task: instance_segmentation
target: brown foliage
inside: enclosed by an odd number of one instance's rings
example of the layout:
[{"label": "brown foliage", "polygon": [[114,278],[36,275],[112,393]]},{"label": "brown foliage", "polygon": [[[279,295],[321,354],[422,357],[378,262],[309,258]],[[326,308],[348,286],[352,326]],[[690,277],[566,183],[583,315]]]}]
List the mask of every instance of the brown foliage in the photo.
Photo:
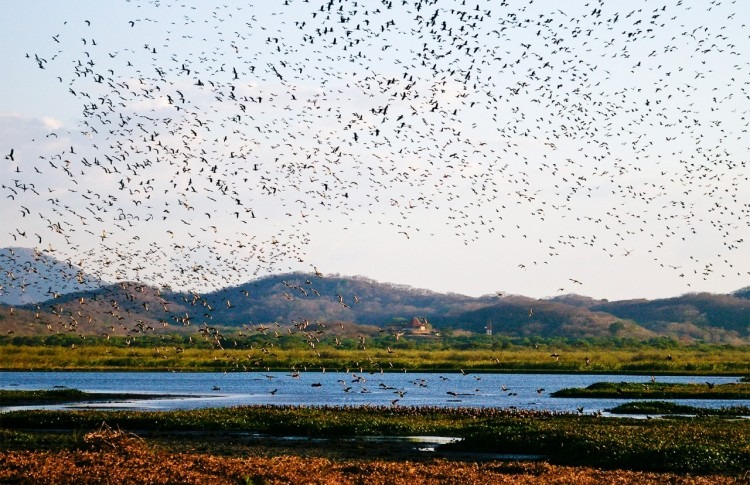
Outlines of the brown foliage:
[{"label": "brown foliage", "polygon": [[206,484],[237,483],[269,483],[344,484],[354,483],[387,484],[443,483],[468,484],[559,484],[639,483],[713,484],[740,483],[735,478],[721,476],[697,477],[616,470],[605,471],[590,468],[554,466],[543,462],[466,461],[435,459],[421,461],[370,459],[333,459],[322,457],[304,457],[300,455],[228,457],[204,454],[170,452],[154,448],[137,436],[104,426],[84,437],[89,449],[73,451],[44,452],[30,451],[0,451],[0,483],[69,484],[108,483],[158,484],[175,483]]}]

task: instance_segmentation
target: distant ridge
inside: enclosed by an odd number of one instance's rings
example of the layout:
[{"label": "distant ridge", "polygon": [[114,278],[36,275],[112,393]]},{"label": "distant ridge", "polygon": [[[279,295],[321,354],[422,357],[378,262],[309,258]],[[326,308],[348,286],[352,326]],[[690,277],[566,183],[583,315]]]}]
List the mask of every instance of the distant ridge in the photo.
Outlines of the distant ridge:
[{"label": "distant ridge", "polygon": [[71,262],[61,261],[53,256],[49,250],[41,250],[18,247],[0,248],[0,303],[11,305],[21,305],[41,302],[53,298],[55,293],[63,294],[94,289],[106,283],[94,276],[85,272],[80,268]]},{"label": "distant ridge", "polygon": [[84,273],[74,265],[56,260],[53,256],[22,248],[0,248],[3,292],[0,301],[4,306],[15,306],[14,319],[7,317],[7,311],[0,308],[0,329],[26,334],[49,329],[47,325],[63,321],[62,315],[76,315],[76,332],[100,334],[114,327],[126,331],[132,330],[134,323],[166,332],[190,332],[200,325],[242,329],[261,324],[288,326],[304,322],[346,322],[358,325],[358,331],[384,332],[386,328],[404,325],[415,317],[425,318],[436,331],[481,333],[519,337],[603,338],[616,337],[639,339],[667,337],[688,341],[750,343],[750,289],[745,288],[730,294],[693,293],[667,299],[607,301],[574,294],[538,299],[517,295],[493,294],[475,297],[451,293],[445,294],[400,284],[382,283],[362,276],[320,275],[297,272],[261,277],[246,283],[199,295],[176,288],[158,288],[135,282],[106,283]]}]

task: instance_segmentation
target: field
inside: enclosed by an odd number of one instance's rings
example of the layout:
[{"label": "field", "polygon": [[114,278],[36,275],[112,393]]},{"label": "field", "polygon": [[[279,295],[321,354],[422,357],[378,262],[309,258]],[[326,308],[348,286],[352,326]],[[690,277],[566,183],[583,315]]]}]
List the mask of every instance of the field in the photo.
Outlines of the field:
[{"label": "field", "polygon": [[[0,413],[0,482],[53,483],[257,483],[746,483],[750,469],[750,420],[736,417],[747,414],[744,406],[709,413],[657,401],[624,404],[618,413],[666,415],[655,419],[614,418],[586,413],[557,413],[525,410],[386,406],[344,407],[259,406],[162,412],[134,411],[19,411]],[[617,393],[619,397],[659,399],[674,391],[709,398],[726,386],[710,386],[710,375],[750,373],[750,352],[743,347],[711,345],[678,345],[668,342],[633,343],[568,341],[508,342],[479,338],[467,344],[461,341],[416,343],[389,351],[375,342],[365,350],[321,345],[313,359],[309,350],[279,343],[266,358],[251,342],[239,341],[236,349],[217,349],[199,344],[189,347],[176,336],[174,342],[140,340],[135,346],[89,338],[73,344],[68,340],[40,343],[4,340],[0,354],[0,367],[9,370],[171,370],[202,371],[354,369],[400,371],[463,370],[475,372],[563,372],[667,374],[702,374],[707,383],[688,388],[663,382],[633,387],[613,384],[575,392]],[[72,389],[45,391],[2,391],[0,398],[5,405],[87,399],[86,394]],[[439,445],[433,453],[416,452],[413,444],[391,439],[406,436],[443,436],[461,439],[455,443]],[[732,388],[745,397],[746,383]],[[668,414],[695,414],[693,418]]]},{"label": "field", "polygon": [[173,453],[153,448],[142,441],[135,439],[88,451],[46,453],[0,452],[0,480],[7,483],[63,484],[110,483],[156,484],[186,483],[195,484],[284,484],[295,483],[318,484],[398,484],[434,483],[457,484],[599,484],[603,483],[674,484],[697,484],[714,485],[744,483],[741,478],[712,475],[702,476],[558,466],[545,463],[495,462],[476,462],[439,459],[417,462],[388,459],[333,459],[300,455],[227,457],[198,453]]},{"label": "field", "polygon": [[476,372],[562,372],[660,374],[733,375],[750,374],[750,347],[704,344],[684,345],[668,339],[661,339],[645,342],[614,339],[594,340],[540,339],[535,340],[480,337],[398,342],[386,339],[371,338],[366,349],[357,348],[355,339],[343,339],[340,346],[322,342],[314,350],[295,339],[280,338],[271,346],[266,339],[228,338],[225,348],[216,348],[203,341],[191,341],[185,336],[142,337],[128,344],[118,339],[107,340],[96,337],[66,336],[0,339],[0,370],[163,370],[207,371],[286,370],[294,368],[310,370],[360,368],[369,371],[457,371],[461,369]]},{"label": "field", "polygon": [[[406,483],[410,481],[446,481],[456,483],[486,483],[487,476],[497,483],[548,483],[617,481],[655,483],[666,480],[676,483],[734,483],[750,470],[750,422],[709,417],[685,419],[628,419],[514,410],[383,407],[346,408],[342,407],[312,408],[269,406],[251,406],[225,409],[162,412],[102,411],[18,411],[0,415],[0,482],[16,481],[21,477],[34,477],[44,483],[71,483],[77,480],[98,481],[108,469],[136,481],[139,476],[147,483],[186,482],[263,483],[308,481],[322,484],[334,476],[337,483],[358,483],[372,475],[372,483]],[[438,447],[435,453],[417,453],[408,445],[371,439],[375,437],[412,436],[453,436],[464,440]],[[497,460],[499,454],[527,455],[534,460],[524,462]]]}]

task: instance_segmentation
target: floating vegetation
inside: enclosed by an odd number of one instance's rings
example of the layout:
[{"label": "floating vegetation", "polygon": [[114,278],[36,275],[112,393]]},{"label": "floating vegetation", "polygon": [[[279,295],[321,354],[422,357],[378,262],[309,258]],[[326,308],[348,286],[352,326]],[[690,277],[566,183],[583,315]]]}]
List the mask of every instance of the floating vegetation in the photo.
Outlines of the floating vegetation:
[{"label": "floating vegetation", "polygon": [[35,405],[88,401],[86,402],[98,402],[114,400],[133,399],[155,399],[163,397],[165,395],[151,394],[121,393],[91,393],[69,388],[61,388],[63,389],[40,390],[0,390],[0,406],[12,406]]},{"label": "floating vegetation", "polygon": [[741,416],[750,416],[750,407],[746,406],[735,406],[716,408],[705,408],[686,405],[665,401],[635,401],[621,404],[607,411],[611,413],[618,414],[670,415],[718,416],[734,417]]},{"label": "floating vegetation", "polygon": [[65,388],[63,389],[41,390],[0,390],[0,405],[4,406],[15,405],[38,404],[58,403],[84,400],[90,395],[80,390]]},{"label": "floating vegetation", "polygon": [[715,384],[709,381],[704,383],[668,383],[650,382],[646,383],[610,382],[600,382],[592,384],[585,388],[570,388],[562,389],[551,394],[553,397],[576,398],[593,398],[662,399],[750,399],[750,383],[737,383]]}]

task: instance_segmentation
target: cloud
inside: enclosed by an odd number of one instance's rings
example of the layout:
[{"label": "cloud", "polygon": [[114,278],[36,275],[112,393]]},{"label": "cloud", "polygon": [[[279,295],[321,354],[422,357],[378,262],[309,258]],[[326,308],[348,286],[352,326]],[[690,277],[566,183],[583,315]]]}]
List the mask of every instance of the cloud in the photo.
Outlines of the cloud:
[{"label": "cloud", "polygon": [[14,113],[0,113],[0,142],[5,146],[15,146],[24,144],[47,135],[52,131],[61,129],[65,125],[59,120],[52,117],[44,117],[40,118]]},{"label": "cloud", "polygon": [[41,120],[44,126],[50,130],[56,130],[60,129],[63,125],[62,121],[59,120],[51,117],[43,117]]}]

